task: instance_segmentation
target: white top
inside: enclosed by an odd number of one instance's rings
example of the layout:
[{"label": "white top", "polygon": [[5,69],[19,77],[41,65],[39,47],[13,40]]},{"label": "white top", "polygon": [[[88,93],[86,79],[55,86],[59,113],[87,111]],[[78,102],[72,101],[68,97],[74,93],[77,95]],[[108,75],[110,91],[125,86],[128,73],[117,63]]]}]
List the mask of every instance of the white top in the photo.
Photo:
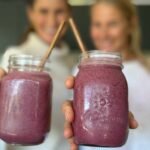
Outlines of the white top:
[{"label": "white top", "polygon": [[[3,148],[1,147],[5,144],[1,144],[0,150],[8,150],[6,149],[12,150],[69,150],[69,145],[63,136],[64,118],[62,112],[61,113],[61,108],[63,101],[65,101],[68,96],[68,92],[66,88],[64,83],[66,78],[70,73],[69,70],[70,70],[67,61],[68,56],[70,56],[69,53],[67,45],[64,43],[62,43],[62,48],[55,48],[52,53],[50,57],[51,62],[50,65],[51,71],[50,73],[52,77],[53,81],[53,97],[52,114],[51,129],[50,133],[48,137],[44,143],[38,146],[31,146],[29,147],[5,145],[8,148]],[[7,69],[8,63],[8,59],[11,54],[30,54],[34,56],[43,56],[44,52],[48,49],[48,45],[41,40],[35,33],[31,33],[28,37],[27,41],[21,45],[19,46],[12,47],[7,50],[4,55],[1,63],[3,68]]]},{"label": "white top", "polygon": [[104,149],[113,150],[150,150],[150,118],[149,120],[150,112],[150,72],[147,71],[139,62],[135,60],[135,61],[124,62],[124,67],[123,71],[126,77],[128,83],[129,91],[129,105],[130,109],[134,114],[139,124],[139,126],[138,128],[134,130],[130,130],[129,135],[129,137],[126,144],[122,147],[118,148],[100,148],[84,147],[80,147],[80,150],[106,150]]}]

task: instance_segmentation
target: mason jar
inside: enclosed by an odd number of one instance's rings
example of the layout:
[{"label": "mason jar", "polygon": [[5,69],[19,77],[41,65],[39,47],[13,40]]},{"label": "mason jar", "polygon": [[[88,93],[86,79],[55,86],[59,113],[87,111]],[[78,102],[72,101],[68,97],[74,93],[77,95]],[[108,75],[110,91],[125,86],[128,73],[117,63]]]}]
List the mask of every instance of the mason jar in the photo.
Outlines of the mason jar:
[{"label": "mason jar", "polygon": [[[0,85],[0,138],[6,142],[10,144],[29,145],[36,145],[42,143],[46,137],[46,136],[50,130],[51,110],[52,85],[52,80],[50,76],[48,67],[43,68],[39,68],[41,58],[28,55],[12,55],[9,59],[8,74],[1,80]],[[46,66],[49,64],[48,61]]]},{"label": "mason jar", "polygon": [[73,123],[73,128],[75,139],[76,144],[83,145],[97,146],[106,147],[117,147],[122,146],[126,142],[128,134],[128,89],[127,82],[124,75],[122,71],[123,66],[122,65],[122,61],[121,57],[119,53],[115,53],[96,51],[89,51],[88,54],[89,58],[82,57],[79,66],[79,71],[75,79],[73,108],[75,112],[75,119]]}]

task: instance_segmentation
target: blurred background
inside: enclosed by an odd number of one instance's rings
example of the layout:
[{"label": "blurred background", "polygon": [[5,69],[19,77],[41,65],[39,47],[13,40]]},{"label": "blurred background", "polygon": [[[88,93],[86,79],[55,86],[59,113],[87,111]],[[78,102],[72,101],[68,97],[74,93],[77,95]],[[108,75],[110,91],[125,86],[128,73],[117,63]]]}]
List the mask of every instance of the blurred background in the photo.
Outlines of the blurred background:
[{"label": "blurred background", "polygon": [[[24,1],[22,0],[0,0],[0,51],[0,57],[7,47],[11,46],[16,45],[20,38],[22,33],[26,29],[27,25],[27,20],[25,14],[25,10]],[[88,31],[89,25],[89,5],[91,2],[91,0],[70,0],[70,2],[73,6],[73,15],[76,21],[84,41],[89,49],[92,49],[93,47],[90,40]],[[140,19],[142,34],[142,48],[144,52],[144,53],[149,54],[150,52],[150,31],[149,33],[150,25],[150,18],[149,20],[150,12],[150,0],[135,0],[134,3],[138,6],[138,10]],[[66,40],[69,44],[71,48],[72,49],[77,51],[78,47],[74,38],[74,37],[70,31],[68,31],[65,37]]]}]

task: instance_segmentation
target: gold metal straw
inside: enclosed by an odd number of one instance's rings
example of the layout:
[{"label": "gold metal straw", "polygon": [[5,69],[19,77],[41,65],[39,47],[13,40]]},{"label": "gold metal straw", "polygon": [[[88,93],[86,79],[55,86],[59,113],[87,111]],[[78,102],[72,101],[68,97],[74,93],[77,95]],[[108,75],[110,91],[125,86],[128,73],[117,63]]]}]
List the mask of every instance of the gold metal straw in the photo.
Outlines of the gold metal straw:
[{"label": "gold metal straw", "polygon": [[52,52],[52,51],[60,36],[60,35],[64,28],[66,24],[66,21],[63,21],[60,25],[55,35],[49,48],[46,52],[42,59],[41,60],[40,65],[39,63],[39,68],[42,69],[43,69],[44,66],[47,60]]},{"label": "gold metal straw", "polygon": [[71,18],[73,17],[69,18],[69,23],[71,27],[75,37],[80,48],[83,54],[86,58],[89,57],[87,51],[87,50],[85,46],[86,45],[84,45],[79,32],[75,22],[73,18]]}]

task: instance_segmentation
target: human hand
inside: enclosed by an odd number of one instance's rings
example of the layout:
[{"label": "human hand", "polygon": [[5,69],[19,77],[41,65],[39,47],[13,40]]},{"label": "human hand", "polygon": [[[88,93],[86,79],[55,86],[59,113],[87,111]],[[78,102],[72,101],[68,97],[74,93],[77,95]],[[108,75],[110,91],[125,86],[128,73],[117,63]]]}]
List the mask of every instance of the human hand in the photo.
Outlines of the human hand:
[{"label": "human hand", "polygon": [[3,68],[0,68],[0,80],[7,74]]},{"label": "human hand", "polygon": [[[69,140],[67,141],[70,143],[71,149],[72,150],[78,150],[78,146],[76,145],[74,141],[74,137],[72,128],[71,124],[73,123],[74,118],[74,114],[73,110],[72,101],[68,100],[69,101],[65,101],[63,105],[63,112],[65,116],[65,120],[64,133],[64,137]],[[129,127],[132,129],[136,129],[138,126],[138,124],[134,117],[134,116],[130,111],[129,114]],[[73,89],[74,85],[75,78],[72,76],[70,76],[66,81],[66,87],[69,89]]]}]

